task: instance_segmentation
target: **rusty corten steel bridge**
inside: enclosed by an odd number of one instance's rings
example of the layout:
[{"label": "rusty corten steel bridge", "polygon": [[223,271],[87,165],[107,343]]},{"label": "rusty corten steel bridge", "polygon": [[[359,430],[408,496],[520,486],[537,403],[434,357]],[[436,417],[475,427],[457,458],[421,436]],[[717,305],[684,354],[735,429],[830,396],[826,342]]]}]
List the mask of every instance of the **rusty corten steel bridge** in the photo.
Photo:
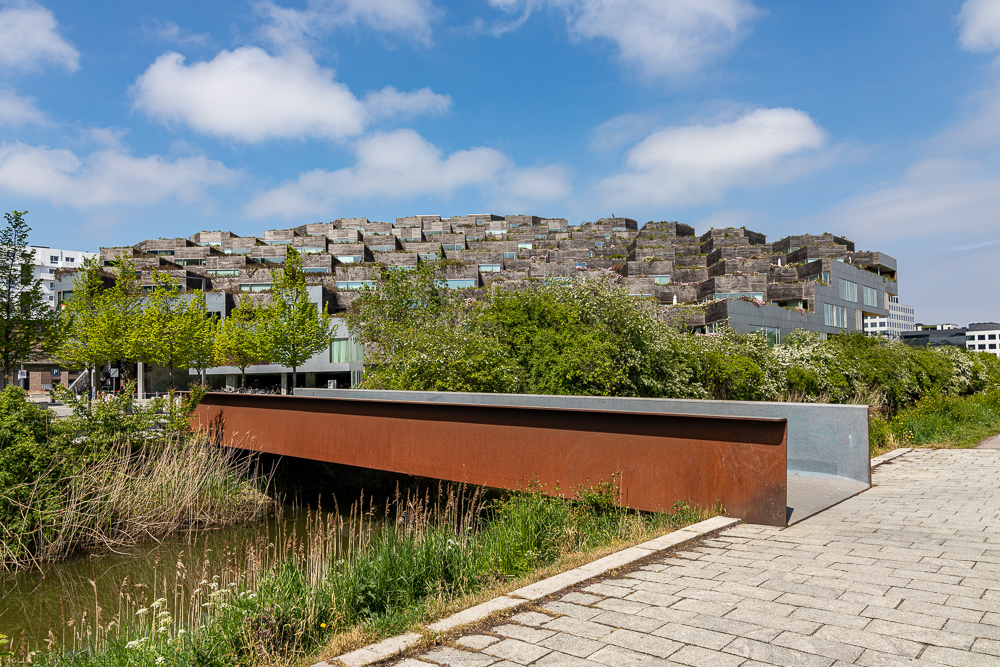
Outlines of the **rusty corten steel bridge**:
[{"label": "rusty corten steel bridge", "polygon": [[250,450],[498,488],[519,489],[536,480],[550,493],[560,492],[572,498],[574,488],[607,480],[620,471],[623,503],[643,511],[670,510],[676,502],[689,502],[706,508],[720,503],[729,515],[753,523],[786,526],[787,423],[785,419],[684,415],[571,408],[530,407],[483,403],[474,405],[383,398],[392,392],[380,392],[380,399],[208,393],[196,410],[195,423],[212,429],[218,443]]}]

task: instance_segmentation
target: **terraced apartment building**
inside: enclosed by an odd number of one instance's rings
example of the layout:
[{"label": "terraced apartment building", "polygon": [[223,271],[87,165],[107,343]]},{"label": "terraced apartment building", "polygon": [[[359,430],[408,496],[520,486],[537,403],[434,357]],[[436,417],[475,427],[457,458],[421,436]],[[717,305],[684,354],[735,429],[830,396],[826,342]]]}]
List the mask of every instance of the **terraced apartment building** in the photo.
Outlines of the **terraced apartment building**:
[{"label": "terraced apartment building", "polygon": [[[864,330],[865,318],[888,316],[887,306],[897,296],[896,261],[885,253],[856,250],[854,242],[831,234],[790,236],[769,244],[764,234],[741,228],[710,229],[699,236],[691,226],[675,222],[649,222],[641,226],[634,219],[614,217],[571,226],[566,219],[521,215],[475,214],[446,218],[436,215],[401,217],[393,223],[351,218],[263,232],[263,236],[239,236],[229,231],[203,231],[186,238],[144,240],[131,246],[100,249],[101,261],[108,267],[123,253],[134,261],[145,285],[152,285],[154,270],[171,274],[186,288],[227,293],[221,309],[231,308],[235,294],[269,291],[272,269],[282,264],[289,247],[300,252],[316,303],[334,314],[347,308],[360,291],[374,286],[383,267],[406,271],[426,262],[439,265],[444,286],[460,290],[473,290],[500,283],[510,290],[544,280],[607,279],[622,285],[637,297],[655,300],[661,319],[696,332],[711,333],[726,324],[739,331],[760,331],[777,343],[799,327],[823,334]],[[69,276],[57,288],[61,299],[72,289]],[[328,362],[342,358],[331,351]],[[361,367],[351,351],[352,363]]]}]

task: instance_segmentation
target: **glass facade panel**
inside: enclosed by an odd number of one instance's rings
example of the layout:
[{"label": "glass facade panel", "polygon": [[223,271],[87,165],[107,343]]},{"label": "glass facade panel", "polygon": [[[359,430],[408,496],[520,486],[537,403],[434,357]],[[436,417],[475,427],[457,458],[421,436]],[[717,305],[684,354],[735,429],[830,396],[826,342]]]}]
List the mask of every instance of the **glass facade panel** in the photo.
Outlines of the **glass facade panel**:
[{"label": "glass facade panel", "polygon": [[659,285],[665,285],[670,284],[670,275],[654,275],[650,276],[653,280],[654,284]]},{"label": "glass facade panel", "polygon": [[482,273],[500,272],[503,267],[499,264],[479,264],[479,271]]},{"label": "glass facade panel", "polygon": [[363,361],[364,356],[363,347],[351,338],[337,338],[332,341],[330,348],[330,363],[359,363]]},{"label": "glass facade panel", "polygon": [[857,302],[857,283],[848,280],[840,279],[839,282],[839,294],[841,299],[853,302]]}]

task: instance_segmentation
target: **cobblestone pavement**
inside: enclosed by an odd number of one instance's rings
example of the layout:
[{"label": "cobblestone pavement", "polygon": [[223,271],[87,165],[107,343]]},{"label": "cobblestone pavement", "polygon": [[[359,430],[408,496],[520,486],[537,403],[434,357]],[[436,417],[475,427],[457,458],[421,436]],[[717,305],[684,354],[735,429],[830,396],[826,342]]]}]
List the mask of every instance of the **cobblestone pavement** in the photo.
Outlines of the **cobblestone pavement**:
[{"label": "cobblestone pavement", "polygon": [[759,665],[947,665],[955,667],[1000,666],[1000,450],[916,450],[874,470],[874,488],[787,529],[744,524],[682,550],[665,553],[662,558],[568,592],[456,640],[394,663],[400,667],[456,667],[685,665],[692,667],[753,667]]}]

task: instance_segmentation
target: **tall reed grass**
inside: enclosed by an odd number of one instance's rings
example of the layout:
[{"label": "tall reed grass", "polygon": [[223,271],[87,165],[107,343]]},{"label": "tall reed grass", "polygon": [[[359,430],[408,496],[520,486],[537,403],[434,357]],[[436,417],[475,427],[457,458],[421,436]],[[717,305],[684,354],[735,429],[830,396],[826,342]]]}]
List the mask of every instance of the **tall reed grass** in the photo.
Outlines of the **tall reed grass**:
[{"label": "tall reed grass", "polygon": [[[135,450],[127,445],[116,445],[65,480],[51,474],[41,474],[34,480],[0,490],[0,499],[22,519],[18,524],[32,529],[17,532],[0,523],[0,567],[11,568],[59,560],[81,550],[97,548],[119,548],[146,539],[155,539],[184,530],[246,522],[264,517],[274,504],[264,491],[267,481],[257,473],[251,456],[238,450],[219,448],[200,436],[182,442],[176,438]],[[52,484],[58,484],[63,491],[53,494]]]},{"label": "tall reed grass", "polygon": [[[125,580],[117,608],[112,615],[97,605],[88,610],[89,622],[79,616],[69,637],[50,636],[49,645],[35,649],[34,664],[89,667],[148,665],[292,665],[343,637],[371,639],[419,626],[448,604],[519,579],[572,554],[648,537],[701,519],[711,514],[680,504],[671,515],[642,513],[617,506],[617,488],[611,483],[580,490],[575,501],[546,495],[537,487],[488,500],[476,489],[439,487],[436,493],[396,495],[380,513],[370,499],[361,499],[348,514],[311,512],[304,528],[278,522],[279,529],[226,549],[226,555],[212,568],[210,564],[164,563],[162,582],[150,590],[136,590]],[[31,648],[24,640],[16,650],[19,659],[27,659]]]}]

